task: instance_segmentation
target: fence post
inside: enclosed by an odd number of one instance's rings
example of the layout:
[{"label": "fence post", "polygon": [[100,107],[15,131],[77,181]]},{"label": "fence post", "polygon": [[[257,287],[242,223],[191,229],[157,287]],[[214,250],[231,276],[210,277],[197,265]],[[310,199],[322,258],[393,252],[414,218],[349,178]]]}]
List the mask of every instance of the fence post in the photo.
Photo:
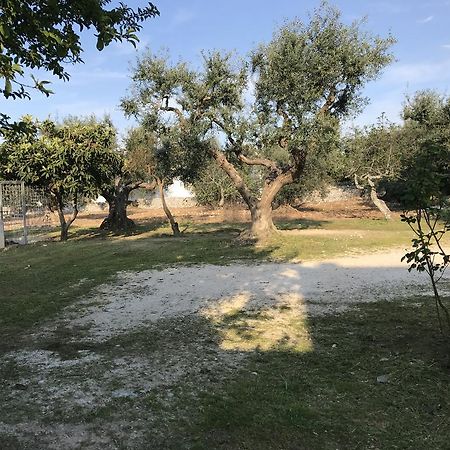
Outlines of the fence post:
[{"label": "fence post", "polygon": [[26,215],[27,211],[26,202],[25,187],[25,183],[21,181],[21,198],[22,206],[23,226],[23,243],[25,246],[28,242],[28,235],[27,224]]}]

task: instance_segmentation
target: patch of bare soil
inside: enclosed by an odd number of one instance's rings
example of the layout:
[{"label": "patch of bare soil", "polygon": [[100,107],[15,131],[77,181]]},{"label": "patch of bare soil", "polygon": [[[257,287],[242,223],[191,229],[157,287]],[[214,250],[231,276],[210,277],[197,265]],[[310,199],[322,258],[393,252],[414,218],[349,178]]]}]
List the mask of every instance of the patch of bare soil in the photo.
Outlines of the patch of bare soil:
[{"label": "patch of bare soil", "polygon": [[[313,202],[305,203],[297,209],[289,206],[278,207],[274,212],[274,221],[293,220],[329,220],[339,218],[383,218],[381,213],[359,197],[353,197],[345,200],[329,202]],[[248,210],[238,205],[218,209],[199,207],[174,208],[170,210],[178,221],[191,220],[201,223],[245,223],[250,221],[250,214]],[[162,209],[129,207],[129,217],[137,222],[143,222],[155,220],[167,220]],[[96,213],[80,213],[75,224],[80,227],[97,227],[106,216],[107,211]]]}]

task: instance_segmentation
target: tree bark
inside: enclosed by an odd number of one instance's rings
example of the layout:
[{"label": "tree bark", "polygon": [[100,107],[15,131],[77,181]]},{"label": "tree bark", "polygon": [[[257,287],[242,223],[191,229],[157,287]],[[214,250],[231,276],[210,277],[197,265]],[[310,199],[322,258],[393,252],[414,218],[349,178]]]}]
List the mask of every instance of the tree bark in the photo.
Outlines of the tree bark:
[{"label": "tree bark", "polygon": [[384,216],[386,220],[390,220],[391,218],[391,212],[385,202],[381,199],[378,196],[375,184],[372,179],[369,177],[367,178],[370,188],[370,196],[371,200],[373,203],[379,210]]},{"label": "tree bark", "polygon": [[158,177],[157,182],[158,186],[163,209],[168,219],[172,229],[173,235],[176,237],[180,236],[181,234],[178,223],[175,220],[167,204],[165,199],[164,188],[164,182],[160,179]]},{"label": "tree bark", "polygon": [[270,174],[266,179],[260,200],[257,203],[255,207],[251,209],[252,224],[250,231],[251,235],[260,240],[266,238],[277,231],[277,229],[273,222],[273,207],[272,205],[276,196],[282,187],[293,182],[293,175],[291,171],[287,171],[279,174],[274,178]]},{"label": "tree bark", "polygon": [[272,207],[270,203],[268,205],[266,199],[262,198],[256,207],[251,210],[251,219],[252,221],[250,230],[242,234],[242,238],[243,237],[255,238],[259,240],[266,238],[277,231],[277,229],[273,222],[272,215]]},{"label": "tree bark", "polygon": [[219,208],[223,208],[225,203],[225,201],[224,190],[222,186],[219,186],[220,192],[220,199],[218,205]]},{"label": "tree bark", "polygon": [[[253,239],[262,240],[277,231],[272,218],[273,209],[272,204],[276,196],[283,186],[292,183],[294,179],[292,170],[287,170],[283,171],[275,166],[275,162],[271,164],[269,173],[266,178],[260,199],[258,199],[253,195],[243,179],[233,165],[220,150],[213,148],[210,151],[212,156],[228,176],[238,191],[251,212],[251,225],[250,229],[243,232],[240,237],[246,239]],[[267,162],[264,166],[269,167]]]},{"label": "tree bark", "polygon": [[70,227],[75,220],[78,214],[77,196],[75,194],[73,201],[73,211],[72,216],[67,222],[63,211],[64,207],[64,203],[63,200],[62,195],[58,193],[59,194],[55,194],[56,200],[56,205],[61,228],[60,233],[60,241],[68,241],[68,231]]},{"label": "tree bark", "polygon": [[156,184],[154,181],[148,183],[139,181],[133,183],[127,182],[120,178],[115,181],[114,189],[105,190],[101,193],[108,203],[108,216],[105,218],[100,226],[100,229],[117,232],[127,232],[132,230],[136,227],[134,221],[128,218],[127,213],[127,209],[129,202],[129,196],[132,191],[138,188],[142,188],[150,191],[156,189]]},{"label": "tree bark", "polygon": [[103,192],[102,194],[105,198],[108,204],[108,216],[103,221],[100,227],[103,230],[118,232],[125,232],[135,229],[135,222],[127,217],[127,208],[129,201],[129,195],[131,191],[128,186],[124,186],[119,183],[115,188],[113,193],[107,192]]}]

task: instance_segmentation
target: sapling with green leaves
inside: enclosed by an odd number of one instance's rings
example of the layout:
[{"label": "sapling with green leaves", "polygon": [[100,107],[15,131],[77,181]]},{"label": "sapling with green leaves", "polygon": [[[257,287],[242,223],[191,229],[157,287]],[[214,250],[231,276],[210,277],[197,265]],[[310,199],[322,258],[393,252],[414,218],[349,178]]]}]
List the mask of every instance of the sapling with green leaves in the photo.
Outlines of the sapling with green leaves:
[{"label": "sapling with green leaves", "polygon": [[414,152],[409,164],[403,175],[405,182],[405,191],[402,200],[406,210],[401,219],[408,224],[415,234],[412,240],[413,249],[402,258],[410,264],[409,270],[415,269],[428,274],[432,286],[440,330],[450,334],[450,313],[438,289],[438,283],[450,264],[450,250],[444,245],[444,236],[450,229],[450,98],[445,98],[432,91],[424,91],[416,94],[406,105],[403,112],[405,123],[404,128]]}]

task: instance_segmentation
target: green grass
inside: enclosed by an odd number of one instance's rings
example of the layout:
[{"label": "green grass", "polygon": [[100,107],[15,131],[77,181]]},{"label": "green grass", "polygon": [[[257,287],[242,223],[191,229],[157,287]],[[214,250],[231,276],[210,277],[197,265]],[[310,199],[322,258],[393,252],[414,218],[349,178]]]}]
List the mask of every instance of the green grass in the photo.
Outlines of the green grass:
[{"label": "green grass", "polygon": [[[7,424],[39,423],[43,426],[87,427],[87,437],[99,435],[116,448],[207,449],[384,449],[447,449],[450,435],[450,369],[449,342],[443,339],[437,330],[432,299],[421,297],[403,301],[363,304],[341,315],[308,317],[289,307],[258,311],[230,310],[224,315],[212,313],[161,320],[99,343],[85,338],[84,330],[59,327],[52,336],[30,337],[38,325],[46,323],[94,286],[112,279],[121,270],[136,271],[175,265],[207,263],[226,264],[236,261],[310,259],[409,245],[410,232],[402,223],[377,220],[348,219],[323,222],[295,222],[280,224],[285,229],[320,230],[315,234],[281,233],[262,245],[241,245],[236,239],[242,224],[189,224],[188,233],[178,240],[167,236],[168,229],[156,222],[141,225],[133,236],[105,236],[93,230],[76,230],[72,240],[66,243],[50,242],[12,248],[0,253],[0,353],[16,350],[53,352],[60,361],[71,363],[85,352],[99,357],[91,362],[36,370],[34,366],[22,366],[6,355],[0,367],[0,421]],[[10,449],[45,446],[47,433],[26,436],[23,442],[12,434],[0,430],[0,447]],[[91,403],[89,407],[74,404],[70,387],[78,385],[81,392],[101,392],[101,401]],[[114,372],[118,358],[141,362],[142,369],[129,369],[122,378]],[[178,372],[183,376],[141,392],[138,386]],[[113,398],[110,392],[124,388],[138,390],[137,397]],[[79,448],[97,448],[98,442],[85,440]],[[388,383],[376,382],[379,375],[387,375]],[[62,394],[49,400],[46,396],[49,391]],[[37,382],[42,375],[46,383]]]},{"label": "green grass", "polygon": [[325,222],[299,221],[281,223],[280,228],[314,229],[321,230],[349,230],[348,234],[307,236],[280,233],[264,244],[254,245],[242,245],[236,239],[244,224],[203,224],[187,223],[187,233],[180,239],[172,238],[165,222],[155,221],[140,225],[135,234],[128,236],[113,236],[100,233],[95,229],[75,229],[70,240],[66,243],[54,242],[38,243],[23,247],[14,247],[0,253],[0,337],[3,344],[14,340],[17,332],[50,319],[64,307],[97,285],[105,282],[122,270],[136,271],[178,264],[197,264],[206,263],[225,264],[238,260],[304,260],[336,256],[353,252],[371,251],[403,244],[407,246],[411,234],[403,223],[379,220],[345,219]]},{"label": "green grass", "polygon": [[[86,407],[74,406],[70,396],[58,398],[47,408],[44,418],[35,400],[25,400],[30,395],[35,398],[37,393],[28,389],[13,402],[5,389],[0,396],[3,422],[9,424],[36,421],[44,426],[83,427],[90,431],[86,436],[98,436],[118,448],[199,449],[305,449],[309,450],[362,449],[421,449],[447,450],[450,431],[450,375],[449,342],[444,340],[437,330],[431,300],[423,297],[402,301],[358,305],[357,309],[335,316],[299,318],[297,331],[311,340],[312,348],[292,350],[281,343],[268,350],[253,350],[236,366],[227,366],[227,354],[222,349],[224,328],[242,324],[242,320],[257,320],[260,313],[233,314],[220,324],[198,317],[183,317],[164,320],[99,343],[73,341],[73,336],[59,336],[58,341],[29,344],[28,348],[52,350],[63,358],[74,359],[78,349],[93,351],[101,358],[92,363],[46,371],[46,384],[64,392],[63,388],[75,382],[88,391],[102,386],[102,399]],[[109,393],[116,389],[126,388],[132,391],[157,375],[154,367],[167,374],[184,367],[182,377],[149,390],[128,398],[112,398]],[[116,375],[105,381],[118,358],[147,362],[139,374],[128,373],[123,380]],[[37,374],[12,365],[0,367],[0,374],[5,386],[10,386],[19,380],[36,379]],[[28,448],[13,443],[12,436],[0,433],[0,442],[11,442],[10,449]],[[27,438],[39,448],[44,448],[45,434]],[[388,383],[377,382],[379,375],[387,375]],[[86,448],[100,448],[88,440],[84,444]]]},{"label": "green grass", "polygon": [[[195,448],[258,449],[354,449],[368,448],[389,449],[447,449],[450,435],[450,371],[449,342],[442,339],[436,329],[432,305],[422,299],[414,303],[379,303],[372,305],[361,305],[361,309],[337,316],[311,318],[307,326],[314,345],[313,351],[301,353],[274,350],[270,352],[255,352],[242,370],[228,379],[221,389],[202,394],[199,419],[190,429]],[[388,375],[388,383],[376,382],[379,375]]]}]

